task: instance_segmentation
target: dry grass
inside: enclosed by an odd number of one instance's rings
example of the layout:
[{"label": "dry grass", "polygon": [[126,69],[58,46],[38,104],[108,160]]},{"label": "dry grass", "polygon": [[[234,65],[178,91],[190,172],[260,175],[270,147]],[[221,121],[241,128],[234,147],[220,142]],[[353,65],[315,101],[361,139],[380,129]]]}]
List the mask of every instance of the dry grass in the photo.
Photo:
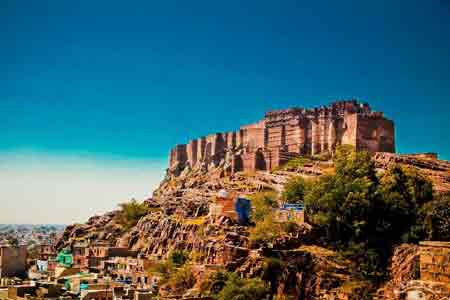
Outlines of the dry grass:
[{"label": "dry grass", "polygon": [[206,217],[199,217],[197,218],[189,219],[185,219],[183,223],[187,225],[201,225],[205,223],[206,221]]},{"label": "dry grass", "polygon": [[308,252],[314,254],[318,256],[327,257],[332,257],[336,256],[336,252],[333,251],[319,246],[313,245],[303,245],[295,250],[299,251],[303,251]]},{"label": "dry grass", "polygon": [[325,167],[327,168],[323,168],[322,171],[324,175],[334,175],[335,173],[335,168],[333,167]]}]

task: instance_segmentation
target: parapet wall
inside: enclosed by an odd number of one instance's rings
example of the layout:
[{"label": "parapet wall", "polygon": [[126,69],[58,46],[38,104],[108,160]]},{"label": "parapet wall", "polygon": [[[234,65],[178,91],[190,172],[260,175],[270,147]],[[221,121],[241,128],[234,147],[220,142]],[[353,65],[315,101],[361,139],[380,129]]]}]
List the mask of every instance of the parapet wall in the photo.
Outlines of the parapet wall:
[{"label": "parapet wall", "polygon": [[[262,120],[252,124],[241,126],[238,131],[213,134],[190,141],[187,145],[178,145],[171,150],[169,161],[171,167],[188,165],[192,168],[200,164],[208,165],[212,163],[216,165],[228,155],[240,155],[240,158],[228,157],[233,162],[233,171],[250,171],[260,169],[268,169],[272,166],[281,164],[288,157],[304,155],[314,155],[326,152],[333,153],[337,145],[346,144],[355,146],[357,150],[365,150],[372,153],[379,152],[395,152],[394,123],[386,118],[379,112],[373,112],[368,104],[351,100],[335,102],[329,105],[311,109],[295,108],[267,112]],[[244,153],[235,154],[240,151]]]}]

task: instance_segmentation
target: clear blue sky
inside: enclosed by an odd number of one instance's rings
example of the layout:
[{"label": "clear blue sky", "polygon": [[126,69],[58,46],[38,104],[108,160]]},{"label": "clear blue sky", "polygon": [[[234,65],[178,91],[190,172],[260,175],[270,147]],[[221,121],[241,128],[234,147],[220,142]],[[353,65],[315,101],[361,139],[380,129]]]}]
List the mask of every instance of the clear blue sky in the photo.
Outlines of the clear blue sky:
[{"label": "clear blue sky", "polygon": [[26,160],[39,161],[41,155],[50,160],[56,171],[73,155],[96,162],[96,168],[101,169],[120,161],[120,170],[127,161],[132,161],[132,170],[141,161],[152,162],[151,172],[161,175],[170,146],[207,133],[234,129],[240,124],[258,120],[267,110],[292,106],[317,106],[338,99],[355,97],[370,103],[374,109],[382,111],[396,123],[397,147],[399,152],[433,151],[450,160],[450,0],[368,1],[233,1],[33,1],[5,0],[0,2],[0,152],[4,168],[20,172]]}]

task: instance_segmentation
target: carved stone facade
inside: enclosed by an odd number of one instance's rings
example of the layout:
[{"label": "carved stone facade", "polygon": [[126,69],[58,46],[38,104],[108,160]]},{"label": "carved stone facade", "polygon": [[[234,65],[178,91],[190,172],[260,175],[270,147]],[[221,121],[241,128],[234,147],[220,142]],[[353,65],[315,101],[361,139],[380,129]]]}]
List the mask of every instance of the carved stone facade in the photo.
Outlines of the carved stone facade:
[{"label": "carved stone facade", "polygon": [[282,164],[294,157],[304,155],[315,155],[327,152],[333,154],[337,145],[346,144],[354,146],[358,151],[365,150],[371,153],[380,152],[395,152],[394,127],[393,121],[385,118],[382,113],[372,111],[368,104],[362,104],[355,100],[334,102],[330,105],[312,109],[294,108],[267,112],[262,120],[253,124],[242,126],[236,132],[217,133],[191,141],[186,145],[177,145],[171,150],[169,161],[171,169],[178,165],[194,167],[200,164],[217,164],[228,156],[232,162],[232,172],[242,171],[269,170]]}]

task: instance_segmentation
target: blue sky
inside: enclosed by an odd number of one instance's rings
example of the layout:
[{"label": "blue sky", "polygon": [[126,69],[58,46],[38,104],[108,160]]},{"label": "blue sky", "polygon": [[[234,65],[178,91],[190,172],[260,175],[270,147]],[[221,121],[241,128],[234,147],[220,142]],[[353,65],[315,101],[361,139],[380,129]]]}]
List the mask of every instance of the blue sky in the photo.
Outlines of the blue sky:
[{"label": "blue sky", "polygon": [[[437,151],[443,159],[450,159],[450,37],[450,0],[408,1],[265,1],[36,1],[5,0],[0,4],[0,171],[10,187],[19,182],[28,186],[33,183],[21,181],[24,174],[65,174],[67,165],[75,167],[89,165],[92,169],[81,168],[72,181],[77,183],[70,191],[91,210],[61,213],[61,219],[81,220],[93,212],[112,208],[127,195],[139,197],[156,186],[164,171],[168,150],[172,145],[211,132],[235,129],[238,125],[259,119],[267,110],[292,106],[311,107],[328,103],[336,99],[357,98],[370,103],[374,109],[381,111],[396,122],[397,150],[403,152]],[[100,206],[92,190],[86,190],[84,179],[109,169],[102,183],[126,182]],[[8,194],[0,192],[0,202],[10,201],[11,210],[19,203],[30,203],[29,195],[15,194],[12,188]],[[41,185],[53,187],[51,180],[39,183],[40,193],[33,198],[46,198],[49,206],[64,195],[46,194]],[[10,222],[24,222],[17,209],[15,214],[0,217]],[[54,213],[33,218],[33,222],[55,218]],[[142,192],[133,194],[137,181]]]}]

